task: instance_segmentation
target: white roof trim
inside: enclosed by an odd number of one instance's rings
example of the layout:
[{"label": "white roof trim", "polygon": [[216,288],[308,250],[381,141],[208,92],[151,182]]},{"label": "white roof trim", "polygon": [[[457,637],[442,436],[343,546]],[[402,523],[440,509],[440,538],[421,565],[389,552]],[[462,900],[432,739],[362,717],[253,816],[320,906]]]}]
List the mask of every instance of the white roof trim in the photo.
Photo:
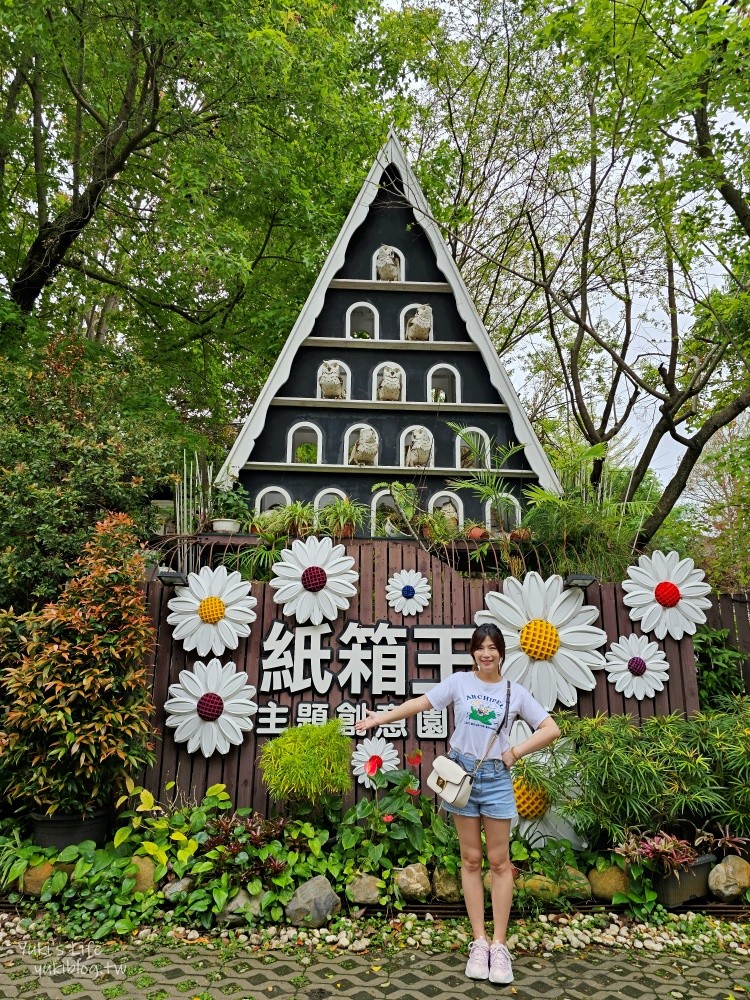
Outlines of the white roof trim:
[{"label": "white roof trim", "polygon": [[544,488],[560,493],[561,487],[493,345],[439,229],[431,214],[428,204],[394,131],[390,129],[387,141],[376,158],[323,267],[272,370],[217,477],[217,485],[237,478],[265,424],[268,408],[272,400],[289,376],[293,359],[302,343],[309,334],[322,308],[328,285],[343,264],[350,239],[364,220],[377,193],[382,172],[392,163],[398,168],[403,181],[405,194],[436,255],[437,265],[451,285],[459,314],[466,324],[469,337],[479,348],[493,384],[507,405],[516,438],[523,447],[530,466]]}]

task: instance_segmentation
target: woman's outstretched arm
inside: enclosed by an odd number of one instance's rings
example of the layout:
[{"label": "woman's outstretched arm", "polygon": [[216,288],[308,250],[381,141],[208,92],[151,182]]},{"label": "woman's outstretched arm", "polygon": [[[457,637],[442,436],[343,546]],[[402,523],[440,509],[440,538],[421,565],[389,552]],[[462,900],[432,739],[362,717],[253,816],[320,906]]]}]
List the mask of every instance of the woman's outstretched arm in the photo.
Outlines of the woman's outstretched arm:
[{"label": "woman's outstretched arm", "polygon": [[396,708],[383,712],[378,712],[367,710],[366,717],[355,724],[354,729],[358,734],[362,734],[371,729],[415,716],[419,713],[434,708],[426,695],[422,695],[408,700]]}]

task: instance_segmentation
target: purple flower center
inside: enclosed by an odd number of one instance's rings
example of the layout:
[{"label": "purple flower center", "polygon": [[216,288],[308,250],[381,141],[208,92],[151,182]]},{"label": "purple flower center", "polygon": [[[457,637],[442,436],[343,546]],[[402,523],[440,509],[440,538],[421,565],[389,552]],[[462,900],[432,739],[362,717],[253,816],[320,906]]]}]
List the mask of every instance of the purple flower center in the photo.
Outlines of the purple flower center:
[{"label": "purple flower center", "polygon": [[646,662],[640,656],[633,656],[628,662],[627,667],[633,676],[641,676],[646,672],[647,666]]},{"label": "purple flower center", "polygon": [[224,707],[224,701],[218,694],[210,692],[204,694],[199,698],[196,708],[199,718],[204,721],[214,721],[220,717],[223,713]]},{"label": "purple flower center", "polygon": [[326,586],[327,580],[327,575],[324,569],[318,566],[310,566],[303,571],[301,578],[301,583],[304,589],[312,593],[316,593],[322,590]]}]

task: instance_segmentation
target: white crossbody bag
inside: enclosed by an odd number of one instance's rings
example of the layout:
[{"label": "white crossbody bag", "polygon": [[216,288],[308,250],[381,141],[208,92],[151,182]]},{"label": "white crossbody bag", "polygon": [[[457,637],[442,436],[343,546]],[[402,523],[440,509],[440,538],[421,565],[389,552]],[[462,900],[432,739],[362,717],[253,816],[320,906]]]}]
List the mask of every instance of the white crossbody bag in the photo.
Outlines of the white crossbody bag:
[{"label": "white crossbody bag", "polygon": [[468,772],[458,763],[447,756],[439,756],[434,759],[432,770],[427,779],[427,786],[448,804],[461,808],[468,802],[476,773],[508,720],[511,689],[510,680],[507,684],[505,710],[503,719],[492,735],[485,750],[483,757],[476,762],[472,772]]}]

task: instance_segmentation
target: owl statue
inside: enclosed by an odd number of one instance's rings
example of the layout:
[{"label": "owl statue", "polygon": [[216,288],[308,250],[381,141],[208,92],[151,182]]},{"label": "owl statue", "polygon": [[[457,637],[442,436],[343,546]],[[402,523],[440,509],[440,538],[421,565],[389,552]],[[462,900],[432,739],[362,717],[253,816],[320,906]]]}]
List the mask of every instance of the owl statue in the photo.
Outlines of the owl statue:
[{"label": "owl statue", "polygon": [[377,250],[376,261],[376,271],[378,280],[392,282],[401,280],[401,264],[400,259],[394,248],[388,245],[383,245]]},{"label": "owl statue", "polygon": [[346,387],[345,380],[338,362],[336,361],[324,361],[319,372],[318,381],[321,391],[321,397],[328,399],[346,399]]},{"label": "owl statue", "polygon": [[415,341],[429,341],[432,330],[433,317],[432,312],[432,307],[427,304],[417,306],[417,312],[408,319],[405,332],[405,339]]},{"label": "owl statue", "polygon": [[349,457],[349,464],[354,465],[374,465],[376,461],[378,452],[378,439],[374,429],[367,427],[359,429],[359,433],[350,450]]},{"label": "owl statue", "polygon": [[405,463],[407,467],[424,467],[428,464],[432,450],[432,439],[428,431],[424,428],[416,428],[412,433],[412,440],[406,451],[406,456]]},{"label": "owl statue", "polygon": [[401,399],[402,383],[402,374],[400,369],[395,366],[383,365],[382,378],[377,389],[377,396],[378,400],[387,401],[397,401]]},{"label": "owl statue", "polygon": [[444,517],[447,524],[452,528],[459,528],[459,517],[458,512],[455,506],[450,500],[443,504],[439,508]]}]

